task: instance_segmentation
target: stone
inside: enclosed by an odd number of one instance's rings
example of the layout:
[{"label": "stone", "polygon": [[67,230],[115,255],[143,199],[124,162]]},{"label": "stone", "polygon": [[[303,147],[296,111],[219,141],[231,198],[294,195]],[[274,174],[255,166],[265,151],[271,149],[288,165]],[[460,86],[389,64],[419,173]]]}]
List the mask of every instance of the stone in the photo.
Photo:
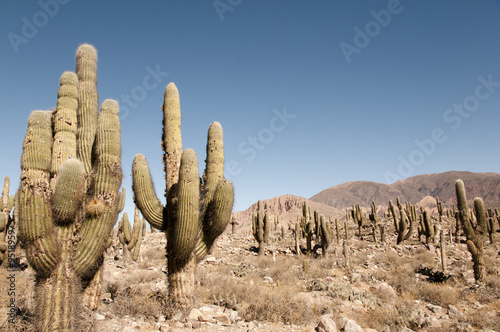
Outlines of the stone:
[{"label": "stone", "polygon": [[346,324],[344,328],[344,332],[363,332],[363,330],[354,320],[350,319],[349,319]]},{"label": "stone", "polygon": [[220,314],[213,317],[224,326],[229,326],[231,325],[231,321],[229,317],[225,314]]},{"label": "stone", "polygon": [[458,310],[455,306],[450,304],[448,307],[448,309],[447,313],[450,318],[455,319],[459,319],[463,317],[463,313]]},{"label": "stone", "polygon": [[333,320],[333,319],[327,316],[322,316],[318,325],[315,329],[319,332],[337,332],[339,331],[336,324]]},{"label": "stone", "polygon": [[95,313],[95,318],[98,322],[99,321],[105,320],[105,316],[101,315],[102,314]]},{"label": "stone", "polygon": [[188,315],[188,319],[191,320],[198,320],[198,319],[201,314],[200,310],[199,310],[196,308],[192,308],[189,313]]}]

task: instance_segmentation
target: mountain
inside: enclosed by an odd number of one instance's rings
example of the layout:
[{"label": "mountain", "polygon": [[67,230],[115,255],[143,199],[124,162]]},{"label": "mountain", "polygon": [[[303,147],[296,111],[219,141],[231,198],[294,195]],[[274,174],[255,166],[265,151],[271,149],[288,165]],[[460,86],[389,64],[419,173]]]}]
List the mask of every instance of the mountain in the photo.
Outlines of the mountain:
[{"label": "mountain", "polygon": [[[367,181],[360,181],[344,183],[324,190],[308,199],[308,203],[312,211],[316,210],[327,217],[338,218],[345,216],[345,209],[351,207],[358,202],[366,213],[374,200],[380,212],[387,208],[389,199],[395,203],[398,196],[402,202],[409,202],[427,208],[434,214],[436,207],[436,196],[448,207],[456,203],[455,184],[456,179],[462,179],[465,185],[468,201],[472,207],[473,197],[482,197],[487,208],[500,208],[500,173],[476,173],[464,171],[448,171],[450,172],[421,175],[398,181],[390,185]],[[262,201],[262,208],[272,219],[276,214],[285,225],[294,224],[298,216],[302,214],[302,205],[306,198],[292,195],[284,195]],[[239,227],[248,229],[251,225],[251,216],[257,209],[257,202],[246,210],[232,213],[240,225]]]},{"label": "mountain", "polygon": [[[267,212],[273,223],[274,219],[274,215],[279,215],[280,224],[289,225],[293,225],[297,220],[297,216],[302,215],[302,205],[306,198],[292,195],[285,195],[261,201],[263,212]],[[308,201],[311,211],[318,210],[319,214],[323,214],[326,216],[334,216],[334,217],[345,214],[345,212],[337,208],[324,204],[320,202]],[[246,227],[251,226],[251,222],[252,214],[257,211],[257,203],[253,203],[247,210],[235,212],[232,214],[236,219],[240,225],[240,227]]]},{"label": "mountain", "polygon": [[352,206],[354,204],[358,203],[362,206],[366,207],[370,206],[372,201],[379,205],[387,205],[389,200],[395,201],[398,196],[403,203],[407,201],[413,204],[418,203],[427,196],[438,197],[446,206],[450,206],[456,202],[455,189],[454,183],[458,179],[463,179],[466,188],[468,200],[472,202],[474,197],[482,197],[487,207],[500,207],[500,174],[496,173],[477,173],[462,171],[451,171],[447,172],[414,176],[407,179],[398,181],[390,185],[380,183],[365,181],[358,181],[341,184],[324,190],[309,199],[311,201],[326,204],[341,209]]}]

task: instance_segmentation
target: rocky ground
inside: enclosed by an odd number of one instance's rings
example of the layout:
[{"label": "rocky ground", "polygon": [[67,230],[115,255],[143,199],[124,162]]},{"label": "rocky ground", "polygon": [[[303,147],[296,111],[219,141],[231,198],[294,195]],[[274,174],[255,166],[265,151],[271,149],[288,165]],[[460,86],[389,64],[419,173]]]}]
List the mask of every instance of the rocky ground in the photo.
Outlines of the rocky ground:
[{"label": "rocky ground", "polygon": [[[98,331],[352,331],[500,331],[500,253],[498,245],[487,242],[485,247],[486,281],[477,285],[473,276],[471,257],[464,243],[450,242],[447,230],[445,252],[447,272],[442,274],[440,244],[426,245],[419,241],[416,234],[409,240],[398,246],[389,220],[382,220],[387,226],[385,242],[374,243],[370,227],[363,228],[361,237],[357,236],[357,228],[351,221],[347,250],[345,255],[342,237],[338,245],[335,238],[328,250],[328,257],[303,255],[297,256],[294,251],[293,235],[287,230],[283,240],[279,232],[273,232],[266,247],[265,256],[258,256],[253,236],[245,227],[240,227],[235,234],[230,234],[230,229],[219,239],[211,253],[197,266],[197,302],[187,317],[176,316],[166,319],[164,312],[167,290],[164,253],[165,239],[163,233],[148,233],[142,243],[139,262],[124,261],[118,244],[108,250],[105,266],[102,301],[95,313]],[[18,280],[28,292],[33,283],[28,269],[18,273]],[[18,304],[30,309],[33,297],[26,293]],[[449,230],[453,222],[444,220],[441,229]]]}]

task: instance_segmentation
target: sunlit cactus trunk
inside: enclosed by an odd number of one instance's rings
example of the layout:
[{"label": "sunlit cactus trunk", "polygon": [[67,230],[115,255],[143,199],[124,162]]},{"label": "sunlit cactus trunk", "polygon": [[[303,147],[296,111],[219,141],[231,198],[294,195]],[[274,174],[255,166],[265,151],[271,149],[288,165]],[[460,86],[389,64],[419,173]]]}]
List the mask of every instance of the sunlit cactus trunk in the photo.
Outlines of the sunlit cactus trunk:
[{"label": "sunlit cactus trunk", "polygon": [[208,131],[206,165],[201,182],[198,170],[198,160],[195,152],[190,149],[183,151],[180,127],[181,118],[179,95],[176,85],[171,83],[165,88],[163,108],[163,126],[162,145],[164,152],[164,166],[166,186],[165,190],[166,206],[161,203],[155,193],[148,165],[144,156],[140,154],[135,156],[132,168],[134,197],[136,205],[150,225],[165,232],[167,240],[167,263],[169,287],[169,300],[173,310],[185,313],[193,306],[196,264],[206,256],[218,236],[220,236],[229,223],[234,199],[232,183],[223,178],[224,168],[223,138],[221,125],[217,122],[211,124]]}]

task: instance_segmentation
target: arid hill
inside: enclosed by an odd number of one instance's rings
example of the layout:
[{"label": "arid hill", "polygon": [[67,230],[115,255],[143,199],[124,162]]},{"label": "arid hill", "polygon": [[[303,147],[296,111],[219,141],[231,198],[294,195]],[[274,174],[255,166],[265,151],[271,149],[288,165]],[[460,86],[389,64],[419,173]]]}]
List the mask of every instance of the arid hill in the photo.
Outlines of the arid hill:
[{"label": "arid hill", "polygon": [[308,200],[329,205],[341,209],[351,206],[358,202],[361,206],[368,207],[373,200],[378,205],[387,205],[389,200],[395,201],[396,197],[400,198],[402,202],[408,201],[413,204],[417,203],[427,196],[438,197],[446,206],[450,206],[455,203],[455,188],[454,184],[457,179],[463,179],[466,188],[468,199],[472,202],[474,197],[482,197],[487,207],[500,207],[500,174],[496,173],[477,173],[462,171],[452,171],[448,172],[414,176],[405,180],[401,180],[389,185],[374,182],[364,181],[349,182],[328,188],[313,196]]}]

